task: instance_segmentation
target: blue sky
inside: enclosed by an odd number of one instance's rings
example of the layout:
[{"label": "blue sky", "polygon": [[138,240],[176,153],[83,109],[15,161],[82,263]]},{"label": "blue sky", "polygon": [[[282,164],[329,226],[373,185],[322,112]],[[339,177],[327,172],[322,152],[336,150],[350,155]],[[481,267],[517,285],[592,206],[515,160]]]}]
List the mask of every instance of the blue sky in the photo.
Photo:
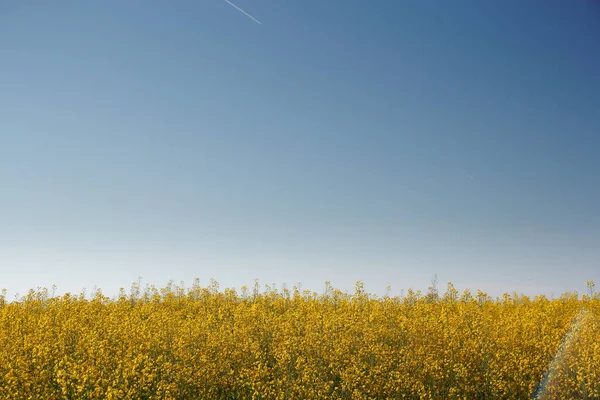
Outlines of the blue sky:
[{"label": "blue sky", "polygon": [[584,290],[587,279],[600,280],[600,75],[600,4],[592,1],[507,0],[502,2],[418,0],[389,1],[241,0],[234,2],[262,23],[258,24],[223,1],[59,0],[51,2],[2,2],[0,10],[0,285],[20,294],[32,287],[58,285],[60,292],[100,287],[109,294],[142,276],[144,284],[216,279],[224,286],[251,285],[256,277],[263,283],[296,284],[319,292],[327,279],[336,287],[351,290],[355,281],[364,280],[367,290],[381,294],[389,284],[394,294],[410,287],[425,290],[433,274],[462,288],[482,288],[494,295],[513,290],[557,296],[568,290]]}]

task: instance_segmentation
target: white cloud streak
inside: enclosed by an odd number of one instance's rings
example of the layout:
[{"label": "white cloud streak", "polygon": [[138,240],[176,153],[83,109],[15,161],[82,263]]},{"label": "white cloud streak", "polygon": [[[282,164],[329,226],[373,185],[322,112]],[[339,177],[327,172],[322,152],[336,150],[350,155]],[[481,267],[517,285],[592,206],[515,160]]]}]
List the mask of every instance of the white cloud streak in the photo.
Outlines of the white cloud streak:
[{"label": "white cloud streak", "polygon": [[254,21],[259,24],[263,24],[261,22],[245,11],[239,7],[228,0],[222,0],[224,1],[242,13]]}]

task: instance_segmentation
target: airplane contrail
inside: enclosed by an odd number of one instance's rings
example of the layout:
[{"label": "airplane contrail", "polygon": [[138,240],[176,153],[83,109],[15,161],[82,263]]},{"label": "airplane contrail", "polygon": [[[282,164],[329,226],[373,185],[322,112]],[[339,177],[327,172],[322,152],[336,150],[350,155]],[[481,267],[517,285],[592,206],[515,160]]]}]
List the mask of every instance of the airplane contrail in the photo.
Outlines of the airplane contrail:
[{"label": "airplane contrail", "polygon": [[259,24],[263,24],[261,22],[245,11],[239,7],[228,0],[222,0],[224,1],[242,13],[254,21]]}]

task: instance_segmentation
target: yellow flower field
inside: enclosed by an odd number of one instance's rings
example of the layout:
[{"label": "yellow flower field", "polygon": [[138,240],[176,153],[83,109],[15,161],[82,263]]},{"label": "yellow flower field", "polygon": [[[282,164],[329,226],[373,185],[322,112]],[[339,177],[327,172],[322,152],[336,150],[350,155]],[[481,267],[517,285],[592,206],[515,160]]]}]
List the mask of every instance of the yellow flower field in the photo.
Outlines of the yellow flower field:
[{"label": "yellow flower field", "polygon": [[365,292],[360,281],[351,295],[328,286],[323,294],[293,289],[220,290],[214,281],[206,288],[197,283],[189,289],[172,285],[159,289],[151,287],[142,290],[138,284],[112,299],[101,294],[52,296],[46,290],[30,291],[22,300],[10,302],[0,297],[0,398],[5,399],[526,399],[600,399],[600,298],[596,295],[563,295],[559,300],[508,294],[494,300],[484,293],[458,292],[450,283],[444,294],[409,292],[403,297],[376,297]]}]

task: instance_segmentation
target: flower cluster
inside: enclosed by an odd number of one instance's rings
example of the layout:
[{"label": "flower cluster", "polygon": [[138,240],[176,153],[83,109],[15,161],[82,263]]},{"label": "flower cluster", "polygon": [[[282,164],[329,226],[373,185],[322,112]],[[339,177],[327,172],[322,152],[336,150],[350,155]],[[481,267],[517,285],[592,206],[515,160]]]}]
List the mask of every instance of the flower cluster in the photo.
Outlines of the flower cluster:
[{"label": "flower cluster", "polygon": [[357,282],[355,293],[347,294],[328,286],[324,294],[292,289],[220,290],[216,281],[204,288],[197,283],[188,289],[170,284],[163,288],[133,286],[131,292],[108,298],[102,294],[50,296],[46,289],[31,291],[19,301],[9,302],[0,296],[0,398],[11,399],[482,399],[529,399],[600,398],[600,297],[591,295],[565,295],[557,299],[513,294],[494,299],[480,291],[459,293],[450,283],[444,294],[409,291],[404,297],[372,296]]}]

